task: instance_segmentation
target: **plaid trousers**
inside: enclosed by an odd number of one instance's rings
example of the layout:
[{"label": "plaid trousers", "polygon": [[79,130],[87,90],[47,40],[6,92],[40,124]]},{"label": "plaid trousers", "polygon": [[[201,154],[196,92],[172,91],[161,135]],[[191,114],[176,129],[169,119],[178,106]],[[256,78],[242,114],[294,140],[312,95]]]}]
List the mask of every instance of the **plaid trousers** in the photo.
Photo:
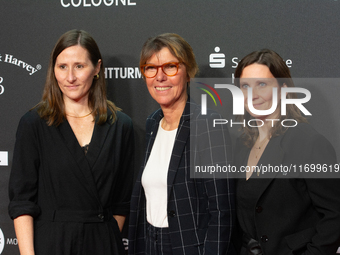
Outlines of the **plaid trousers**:
[{"label": "plaid trousers", "polygon": [[148,223],[147,222],[147,226],[146,247],[146,255],[172,255],[172,249],[170,237],[168,228],[161,228],[155,227]]}]

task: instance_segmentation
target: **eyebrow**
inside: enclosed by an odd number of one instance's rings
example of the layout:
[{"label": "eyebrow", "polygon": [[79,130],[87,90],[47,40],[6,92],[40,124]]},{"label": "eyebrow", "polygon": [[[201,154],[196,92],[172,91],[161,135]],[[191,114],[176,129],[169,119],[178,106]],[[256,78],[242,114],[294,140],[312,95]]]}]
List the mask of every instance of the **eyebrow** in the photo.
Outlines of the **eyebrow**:
[{"label": "eyebrow", "polygon": [[250,80],[258,82],[272,80],[277,79],[275,78],[259,78],[261,77],[255,78],[256,77],[252,78],[239,78],[241,81],[241,79],[246,80]]},{"label": "eyebrow", "polygon": [[[87,65],[87,63],[85,62],[76,62],[71,64],[77,65],[81,64],[82,65]],[[60,62],[62,61],[58,62],[56,60],[55,65],[59,64],[57,65],[64,64],[69,64],[66,62]]]},{"label": "eyebrow", "polygon": [[[180,63],[180,61],[176,60],[178,61],[172,60],[174,61],[169,61],[165,62],[162,64],[161,65],[168,63]],[[158,66],[155,64],[146,62],[146,64],[151,65],[153,65]]]}]

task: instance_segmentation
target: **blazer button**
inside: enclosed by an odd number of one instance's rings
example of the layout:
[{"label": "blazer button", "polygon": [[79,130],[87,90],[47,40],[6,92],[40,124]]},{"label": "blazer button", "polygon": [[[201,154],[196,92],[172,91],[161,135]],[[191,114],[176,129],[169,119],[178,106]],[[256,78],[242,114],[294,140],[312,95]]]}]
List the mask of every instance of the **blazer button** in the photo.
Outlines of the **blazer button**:
[{"label": "blazer button", "polygon": [[264,236],[261,236],[261,241],[264,242],[268,242],[268,237],[266,235],[262,235]]},{"label": "blazer button", "polygon": [[98,217],[101,221],[102,220],[104,219],[104,215],[103,214],[99,214]]},{"label": "blazer button", "polygon": [[175,217],[176,215],[174,211],[172,210],[170,211],[169,212],[169,216],[171,217]]},{"label": "blazer button", "polygon": [[261,206],[257,206],[255,209],[257,213],[261,213],[263,209]]}]

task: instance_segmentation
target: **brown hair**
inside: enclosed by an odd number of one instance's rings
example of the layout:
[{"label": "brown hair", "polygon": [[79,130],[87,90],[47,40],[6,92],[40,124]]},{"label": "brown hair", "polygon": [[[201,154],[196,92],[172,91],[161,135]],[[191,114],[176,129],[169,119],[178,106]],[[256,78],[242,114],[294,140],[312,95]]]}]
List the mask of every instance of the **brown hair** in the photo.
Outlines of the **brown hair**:
[{"label": "brown hair", "polygon": [[[262,50],[253,52],[244,57],[239,63],[235,71],[235,84],[240,87],[239,79],[245,67],[255,63],[265,65],[268,67],[273,76],[280,80],[277,80],[280,87],[284,85],[288,87],[294,87],[294,84],[289,69],[281,57],[275,52],[271,50],[267,49]],[[280,125],[281,121],[285,119],[294,119],[298,122],[307,122],[306,118],[302,116],[301,112],[296,106],[292,104],[288,104],[286,110],[286,116],[280,116],[280,121],[275,123],[270,132],[271,138],[282,134],[288,129]],[[252,147],[258,137],[258,131],[257,127],[250,127],[246,125],[242,127],[243,133],[241,136],[245,145]],[[247,112],[242,116],[237,117],[242,121],[245,120],[247,121],[251,119],[251,115]],[[296,93],[288,93],[287,98],[297,98]]]},{"label": "brown hair", "polygon": [[160,51],[164,47],[168,48],[172,55],[176,57],[179,61],[185,65],[188,77],[190,78],[194,78],[198,71],[198,66],[195,59],[195,56],[191,47],[188,42],[187,42],[180,36],[176,34],[172,33],[165,33],[148,39],[143,45],[140,57],[140,67],[146,63],[146,61],[150,59],[152,55]]},{"label": "brown hair", "polygon": [[[66,118],[63,96],[55,76],[54,68],[58,55],[65,49],[72,46],[79,45],[87,50],[89,58],[94,66],[98,65],[98,60],[102,60],[101,54],[95,41],[90,34],[82,30],[70,30],[61,36],[54,47],[51,53],[42,99],[36,107],[41,118],[46,119],[48,126],[55,125],[57,126],[63,122],[64,118]],[[106,85],[105,81],[103,61],[101,61],[100,70],[98,79],[93,79],[93,82],[89,91],[88,100],[89,108],[93,111],[92,115],[97,118],[97,123],[100,125],[106,122],[107,118],[107,108],[113,113],[110,117],[114,123],[116,116],[116,111],[119,110],[111,101],[107,100],[106,93]]]}]

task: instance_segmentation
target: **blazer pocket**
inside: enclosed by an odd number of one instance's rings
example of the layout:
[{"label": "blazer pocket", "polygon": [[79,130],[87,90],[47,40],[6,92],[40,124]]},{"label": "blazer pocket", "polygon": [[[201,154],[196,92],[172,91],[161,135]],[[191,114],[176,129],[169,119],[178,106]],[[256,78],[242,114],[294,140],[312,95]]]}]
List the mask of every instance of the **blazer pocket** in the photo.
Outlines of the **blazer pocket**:
[{"label": "blazer pocket", "polygon": [[299,250],[303,248],[309,243],[311,242],[312,238],[316,233],[316,232],[315,228],[309,228],[304,230],[285,237],[285,239],[289,248],[293,251],[295,251]]}]

